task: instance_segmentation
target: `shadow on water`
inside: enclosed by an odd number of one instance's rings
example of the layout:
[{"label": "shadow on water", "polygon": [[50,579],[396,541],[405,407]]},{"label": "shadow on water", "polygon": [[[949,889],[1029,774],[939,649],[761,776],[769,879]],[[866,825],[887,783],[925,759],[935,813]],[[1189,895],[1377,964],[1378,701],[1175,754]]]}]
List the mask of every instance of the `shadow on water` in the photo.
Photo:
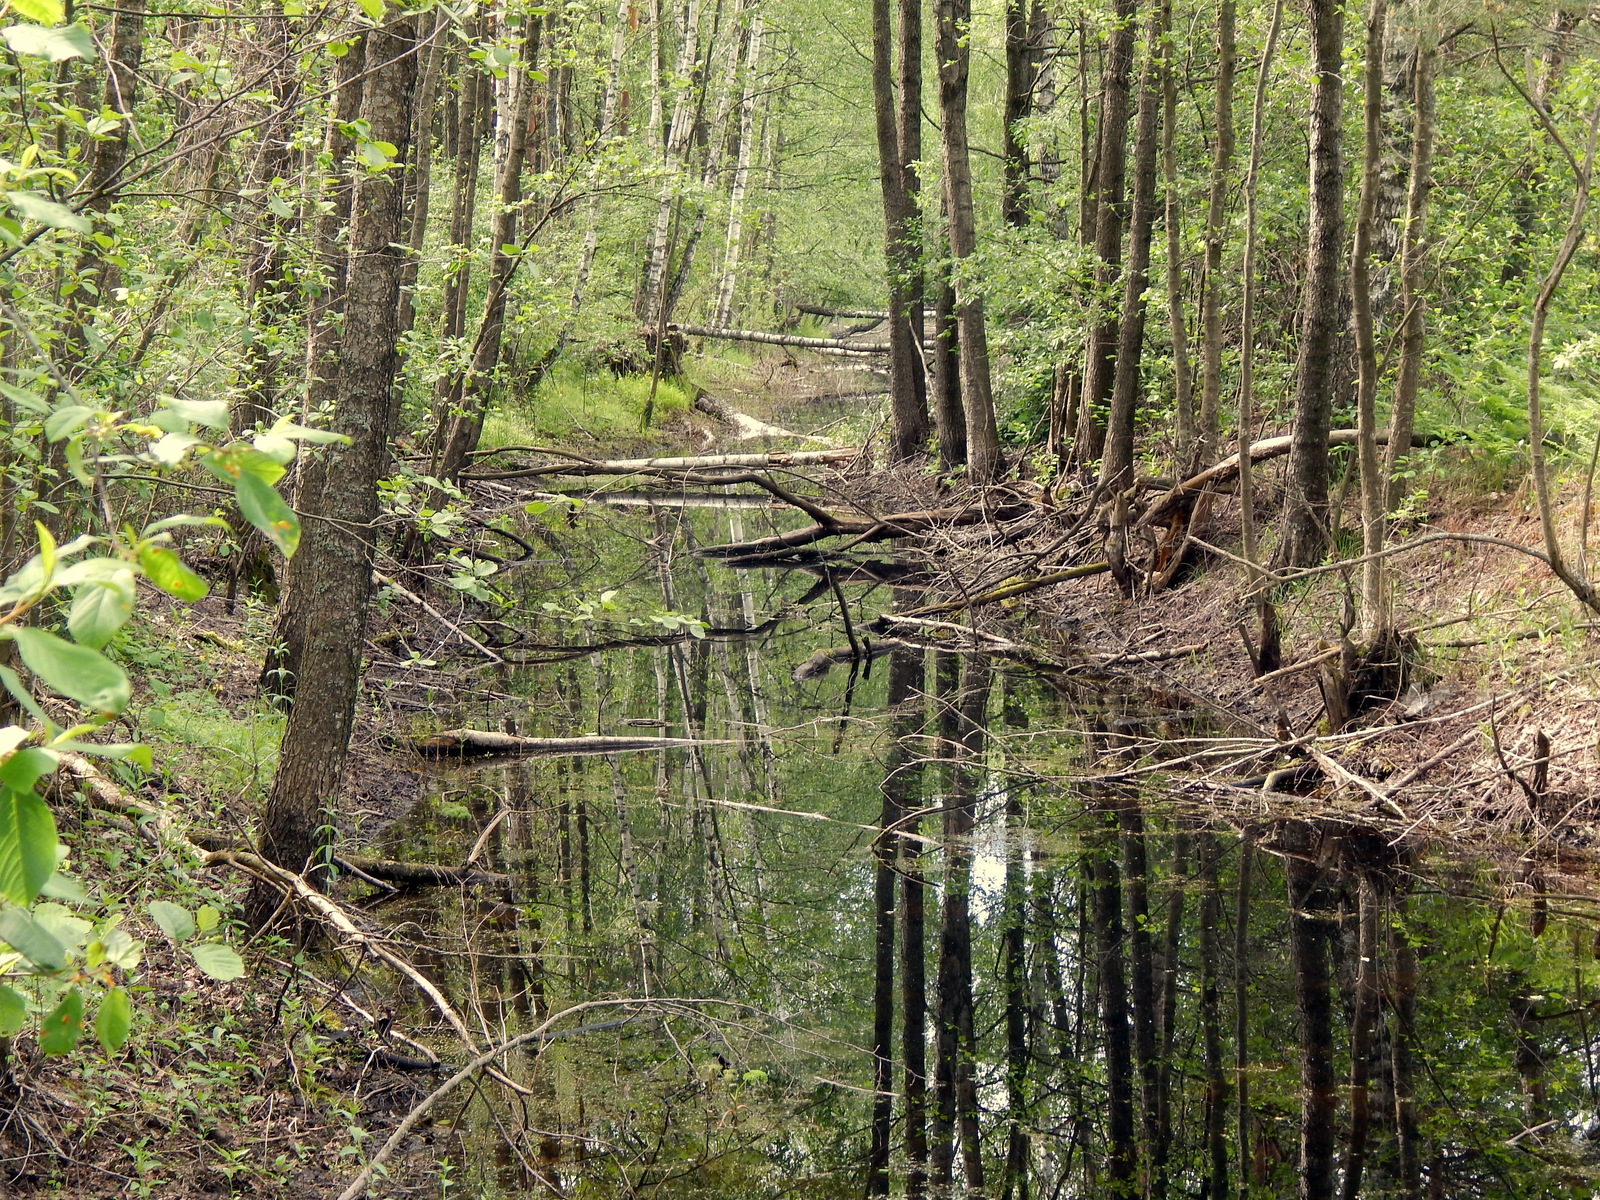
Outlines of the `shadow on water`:
[{"label": "shadow on water", "polygon": [[530,643],[612,646],[508,675],[502,700],[431,713],[433,727],[507,728],[534,736],[630,733],[726,741],[680,750],[437,767],[417,809],[387,833],[389,854],[501,872],[507,884],[384,900],[380,911],[426,944],[417,951],[485,1040],[516,1033],[585,1000],[654,1001],[587,1011],[559,1026],[569,1033],[505,1064],[519,1090],[487,1081],[434,1123],[435,1152],[465,1166],[467,1185],[493,1195],[736,1197],[984,1194],[1008,1199],[1131,1195],[1562,1196],[1591,1192],[1600,1164],[1590,1139],[1600,1101],[1593,1038],[1600,1011],[1593,925],[1575,897],[1549,895],[1537,861],[1507,873],[1415,843],[1380,813],[1333,803],[1328,783],[1284,756],[1228,755],[1233,729],[1146,688],[1038,676],[974,656],[861,634],[874,612],[916,604],[917,567],[873,558],[717,566],[691,554],[697,544],[745,539],[748,507],[587,505],[573,520],[528,531],[563,553],[505,582],[549,617],[521,633]]}]

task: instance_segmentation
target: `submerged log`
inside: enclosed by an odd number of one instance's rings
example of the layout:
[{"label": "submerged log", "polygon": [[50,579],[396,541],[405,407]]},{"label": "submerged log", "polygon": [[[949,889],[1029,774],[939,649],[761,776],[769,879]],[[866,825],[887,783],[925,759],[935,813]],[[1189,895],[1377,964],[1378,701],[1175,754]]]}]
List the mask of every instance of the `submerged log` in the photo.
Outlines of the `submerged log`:
[{"label": "submerged log", "polygon": [[606,736],[584,736],[565,738],[533,738],[498,732],[467,729],[453,729],[417,738],[410,743],[413,750],[426,757],[523,756],[577,756],[682,749],[700,746],[731,744],[727,739],[708,739]]},{"label": "submerged log", "polygon": [[838,465],[853,461],[861,452],[853,447],[812,451],[801,451],[609,460],[575,460],[499,471],[470,471],[462,473],[462,479],[489,480],[536,477],[549,475],[572,476],[626,475],[659,472],[680,472],[725,469],[756,469],[816,465]]}]

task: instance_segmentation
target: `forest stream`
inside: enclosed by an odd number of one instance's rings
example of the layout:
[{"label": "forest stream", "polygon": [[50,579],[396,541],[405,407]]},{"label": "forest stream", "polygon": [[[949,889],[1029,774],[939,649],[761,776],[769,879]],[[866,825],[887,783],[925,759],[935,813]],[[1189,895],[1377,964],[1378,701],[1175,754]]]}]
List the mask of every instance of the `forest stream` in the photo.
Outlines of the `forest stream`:
[{"label": "forest stream", "polygon": [[[470,889],[401,893],[368,906],[388,926],[411,930],[413,955],[491,1042],[528,1032],[558,1013],[554,1036],[504,1064],[524,1091],[472,1098],[427,1139],[485,1195],[854,1196],[874,1173],[915,1195],[961,1177],[993,1196],[1107,1195],[1137,1155],[1170,1178],[1170,1194],[1201,1194],[1214,1175],[1274,1196],[1294,1188],[1306,1071],[1323,1090],[1327,1157],[1368,1173],[1369,1195],[1395,1194],[1425,1168],[1446,1194],[1560,1194],[1594,1169],[1596,986],[1586,899],[1543,894],[1556,856],[1529,853],[1508,895],[1487,857],[1407,838],[1406,821],[1351,801],[1343,817],[1307,798],[1305,764],[1219,785],[1213,766],[1230,758],[1228,722],[1175,698],[1156,668],[1056,673],[865,633],[875,612],[916,603],[928,574],[887,554],[817,555],[808,565],[729,567],[694,551],[795,523],[760,496],[687,497],[660,492],[576,508],[517,584],[532,596],[616,588],[611,605],[701,615],[710,636],[657,636],[505,675],[500,694],[433,710],[435,723],[555,738],[586,734],[694,739],[690,748],[572,756],[446,758],[425,773],[421,798],[379,841],[386,856],[470,865],[486,874]],[[426,1027],[430,1008],[418,996],[405,1016]]]}]

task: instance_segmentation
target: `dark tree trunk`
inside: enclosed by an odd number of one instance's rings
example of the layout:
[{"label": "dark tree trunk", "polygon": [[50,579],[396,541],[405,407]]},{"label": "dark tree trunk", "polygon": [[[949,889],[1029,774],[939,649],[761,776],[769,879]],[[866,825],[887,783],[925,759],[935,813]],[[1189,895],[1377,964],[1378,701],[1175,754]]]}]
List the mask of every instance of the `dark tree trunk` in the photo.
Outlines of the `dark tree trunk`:
[{"label": "dark tree trunk", "polygon": [[1398,506],[1404,482],[1397,478],[1399,463],[1410,447],[1426,331],[1425,269],[1428,253],[1426,237],[1434,138],[1435,101],[1433,79],[1437,53],[1432,29],[1418,30],[1413,76],[1413,123],[1405,220],[1401,240],[1401,319],[1399,356],[1383,474],[1388,481],[1388,508]]},{"label": "dark tree trunk", "polygon": [[1311,826],[1298,820],[1284,824],[1282,837],[1288,886],[1290,959],[1294,981],[1300,1050],[1301,1128],[1299,1200],[1332,1200],[1334,1185],[1334,1143],[1337,1088],[1335,1075],[1329,955],[1331,910],[1319,861],[1319,838]]},{"label": "dark tree trunk", "polygon": [[[901,840],[901,936],[900,941],[904,1132],[903,1144],[907,1165],[905,1190],[908,1200],[917,1200],[924,1192],[928,1178],[926,1028],[925,885],[920,871],[921,843],[915,836],[921,827],[919,822],[909,822],[904,828],[908,836]],[[925,664],[919,659],[916,675],[915,708],[905,712],[905,739],[917,736],[924,726],[926,703],[922,693]],[[906,780],[902,802],[911,807],[921,778],[920,757],[909,744],[901,742],[906,759],[900,774],[915,772],[915,777]]]},{"label": "dark tree trunk", "polygon": [[[1393,966],[1391,986],[1394,1019],[1391,1040],[1392,1083],[1395,1107],[1394,1115],[1401,1193],[1405,1200],[1422,1200],[1421,1160],[1421,1138],[1416,1106],[1411,1045],[1416,1037],[1415,1022],[1417,983],[1416,953],[1403,928],[1390,926],[1390,944]],[[1403,915],[1403,896],[1398,908]]]},{"label": "dark tree trunk", "polygon": [[[488,131],[489,76],[473,67],[462,74],[454,135],[452,206],[448,243],[461,258],[445,273],[440,318],[440,342],[447,346],[465,335],[467,300],[470,291],[471,257],[465,253],[471,242],[475,218],[478,175],[483,141]],[[435,429],[446,429],[451,419],[452,378],[448,372],[437,382],[435,394]],[[465,31],[470,38],[478,32],[475,22],[468,22]]]},{"label": "dark tree trunk", "polygon": [[947,470],[965,463],[967,459],[967,425],[960,381],[960,357],[955,313],[956,301],[950,278],[950,267],[946,257],[941,254],[932,269],[932,322],[931,379],[941,467]]},{"label": "dark tree trunk", "polygon": [[[306,642],[296,661],[317,664],[299,678],[260,832],[263,854],[279,865],[299,873],[318,861],[326,846],[327,811],[338,806],[357,694],[374,552],[373,523],[377,515],[377,482],[388,469],[391,401],[398,364],[397,307],[404,262],[403,190],[395,172],[365,174],[356,193],[349,239],[348,291],[343,324],[333,429],[350,436],[350,444],[326,448],[305,468],[299,505],[307,515],[300,546],[287,571],[284,612],[301,618],[279,623],[302,632]],[[411,129],[412,95],[417,72],[413,18],[404,17],[367,34],[368,71],[360,118],[369,123],[372,139],[393,142],[404,162]],[[275,891],[259,888],[252,894],[250,912],[258,923],[270,917],[279,902]]]},{"label": "dark tree trunk", "polygon": [[1219,930],[1221,904],[1218,877],[1218,849],[1216,835],[1208,830],[1198,836],[1198,854],[1201,889],[1198,917],[1199,927],[1199,976],[1202,1055],[1205,1084],[1203,1121],[1204,1135],[1203,1161],[1205,1177],[1209,1179],[1208,1200],[1227,1200],[1229,1193],[1226,1127],[1228,1087],[1223,1067],[1219,1002],[1219,982],[1222,964]]},{"label": "dark tree trunk", "polygon": [[[967,122],[969,64],[970,0],[937,0],[937,46],[943,159],[951,256],[957,267],[976,251],[976,234]],[[966,422],[966,463],[972,481],[989,484],[999,478],[1004,469],[991,387],[990,366],[983,302],[968,283],[956,286],[956,318],[960,355],[961,388]]]},{"label": "dark tree trunk", "polygon": [[1036,61],[1029,0],[1006,0],[1004,27],[1006,76],[1002,133],[1003,142],[1004,180],[1001,201],[1002,219],[1011,227],[1025,226],[1028,218],[1027,204],[1028,182],[1031,168],[1027,146],[1020,138],[1020,125],[1033,114]]},{"label": "dark tree trunk", "polygon": [[[867,1195],[889,1195],[892,1134],[893,1062],[896,860],[903,856],[901,837],[881,835],[874,845],[875,867],[874,903],[875,945],[873,1048],[873,1104],[871,1146],[867,1182]],[[898,648],[891,652],[886,702],[894,724],[894,737],[885,767],[879,828],[888,829],[913,807],[916,778],[911,740],[921,722],[915,704],[919,703],[923,669],[922,651]]]},{"label": "dark tree trunk", "polygon": [[1358,885],[1358,958],[1355,1002],[1350,1038],[1350,1121],[1341,1200],[1358,1200],[1367,1154],[1371,1122],[1370,1079],[1374,1035],[1379,1013],[1378,958],[1379,952],[1378,939],[1381,899],[1376,879],[1370,871],[1362,869]]},{"label": "dark tree trunk", "polygon": [[1027,974],[1027,837],[1019,786],[1007,788],[1006,818],[1005,923],[1000,936],[1005,1010],[1007,1118],[1009,1123],[1002,1200],[1029,1200],[1031,1147],[1028,1072],[1030,1053],[1028,1030],[1030,1009]]},{"label": "dark tree trunk", "polygon": [[1248,974],[1250,893],[1255,841],[1255,831],[1247,827],[1240,839],[1234,938],[1234,971],[1233,978],[1236,1112],[1236,1151],[1239,1164],[1239,1200],[1248,1200],[1250,1190],[1251,1128],[1249,1073]]},{"label": "dark tree trunk", "polygon": [[1090,333],[1077,415],[1074,460],[1083,465],[1102,456],[1105,436],[1106,406],[1112,397],[1119,330],[1117,310],[1105,301],[1119,276],[1126,211],[1125,186],[1127,125],[1138,8],[1134,0],[1115,0],[1113,24],[1106,51],[1101,90],[1096,160],[1092,192],[1094,200],[1093,243],[1095,265],[1093,287],[1098,312]]},{"label": "dark tree trunk", "polygon": [[894,85],[891,0],[872,0],[874,111],[879,156],[880,184],[885,220],[885,250],[889,305],[891,461],[906,461],[922,453],[930,431],[922,361],[920,304],[914,304],[910,281],[920,262],[919,227],[915,196],[907,192]]},{"label": "dark tree trunk", "polygon": [[1124,931],[1121,881],[1112,842],[1108,836],[1090,852],[1090,869],[1093,891],[1092,912],[1107,1091],[1107,1107],[1105,1171],[1109,1196],[1130,1197],[1139,1194],[1135,1175],[1137,1159],[1133,1091],[1133,1070],[1127,986],[1124,959]]},{"label": "dark tree trunk", "polygon": [[1339,374],[1338,351],[1343,324],[1340,266],[1343,250],[1342,70],[1344,7],[1335,0],[1310,0],[1313,83],[1310,110],[1308,267],[1302,309],[1292,425],[1293,447],[1290,457],[1285,504],[1275,562],[1280,566],[1309,566],[1321,558],[1328,534],[1328,440],[1336,378]]},{"label": "dark tree trunk", "polygon": [[1140,1130],[1141,1192],[1148,1197],[1153,1191],[1155,1148],[1159,1139],[1159,1087],[1160,1065],[1157,1052],[1157,998],[1153,948],[1149,918],[1148,887],[1148,857],[1143,813],[1134,799],[1119,804],[1118,812],[1133,1024],[1133,1050],[1140,1081]]},{"label": "dark tree trunk", "polygon": [[522,178],[535,86],[533,65],[538,55],[541,31],[539,18],[529,18],[521,49],[525,63],[511,114],[507,148],[496,181],[496,207],[490,229],[491,248],[488,285],[483,312],[468,368],[454,377],[451,395],[460,405],[447,426],[439,456],[439,478],[456,479],[477,444],[489,406],[509,308],[511,278],[519,260],[516,245],[522,194]]},{"label": "dark tree trunk", "polygon": [[[1112,394],[1100,478],[1101,485],[1114,490],[1124,488],[1131,482],[1134,453],[1134,417],[1140,389],[1150,251],[1155,216],[1160,114],[1162,99],[1159,74],[1162,35],[1160,6],[1154,6],[1148,22],[1146,52],[1141,78],[1136,130],[1133,203]],[[1119,580],[1126,591],[1130,582],[1124,578]]]},{"label": "dark tree trunk", "polygon": [[1227,201],[1234,153],[1233,98],[1236,69],[1235,36],[1236,0],[1219,0],[1217,14],[1217,78],[1215,96],[1215,122],[1216,132],[1206,218],[1206,248],[1202,300],[1202,343],[1201,391],[1195,452],[1188,460],[1197,468],[1212,460],[1220,444],[1220,408],[1223,342],[1221,324],[1223,251],[1226,240]]}]

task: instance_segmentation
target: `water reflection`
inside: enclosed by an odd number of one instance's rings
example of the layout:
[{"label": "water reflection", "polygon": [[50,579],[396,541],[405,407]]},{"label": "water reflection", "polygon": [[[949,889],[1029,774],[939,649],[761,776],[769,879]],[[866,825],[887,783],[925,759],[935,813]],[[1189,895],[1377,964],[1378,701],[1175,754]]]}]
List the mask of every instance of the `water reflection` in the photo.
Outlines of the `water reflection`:
[{"label": "water reflection", "polygon": [[972,656],[861,637],[873,612],[909,603],[920,565],[879,560],[709,565],[692,547],[746,536],[747,508],[586,508],[573,528],[548,529],[570,564],[532,567],[516,583],[534,600],[619,590],[612,628],[552,619],[527,633],[540,643],[627,642],[628,620],[673,612],[756,636],[644,640],[523,672],[508,685],[516,704],[434,715],[440,726],[511,719],[527,734],[641,733],[729,740],[727,745],[589,759],[539,760],[438,777],[425,802],[390,835],[395,856],[481,863],[515,878],[510,887],[404,900],[434,907],[418,925],[443,930],[430,963],[485,1037],[498,1037],[583,999],[651,997],[681,1002],[561,1041],[509,1066],[521,1093],[486,1083],[449,1127],[482,1189],[504,1195],[722,1197],[982,1194],[1011,1199],[1120,1196],[1567,1196],[1592,1193],[1600,1163],[1589,1137],[1597,1090],[1593,1026],[1600,1017],[1592,926],[1579,899],[1554,895],[1536,863],[1513,879],[1327,812],[1310,772],[1276,772],[1198,803],[1182,784],[1213,718],[1137,692],[1077,688]]}]

